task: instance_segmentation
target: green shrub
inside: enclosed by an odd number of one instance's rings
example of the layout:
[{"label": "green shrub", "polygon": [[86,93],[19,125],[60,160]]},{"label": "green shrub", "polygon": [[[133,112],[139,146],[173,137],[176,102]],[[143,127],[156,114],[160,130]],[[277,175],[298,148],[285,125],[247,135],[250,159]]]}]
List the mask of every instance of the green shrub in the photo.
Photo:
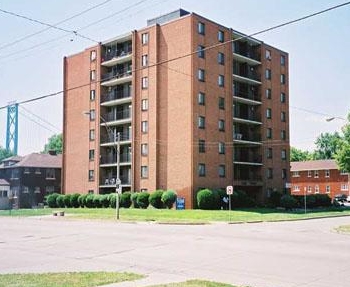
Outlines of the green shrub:
[{"label": "green shrub", "polygon": [[71,195],[70,200],[70,206],[76,208],[78,208],[80,206],[79,199],[80,195],[79,193],[75,193]]},{"label": "green shrub", "polygon": [[47,203],[50,208],[56,208],[57,206],[56,200],[57,198],[60,194],[56,193],[51,193],[53,194],[49,194],[47,197]]},{"label": "green shrub", "polygon": [[149,206],[149,198],[150,194],[147,192],[142,192],[138,194],[137,199],[137,204],[140,208],[145,209]]},{"label": "green shrub", "polygon": [[71,203],[70,198],[71,198],[71,194],[65,194],[63,199],[65,207],[69,208],[71,207]]},{"label": "green shrub", "polygon": [[57,196],[56,201],[57,207],[62,208],[66,207],[65,206],[65,204],[64,200],[65,196],[60,194],[61,195]]},{"label": "green shrub", "polygon": [[94,204],[94,194],[88,194],[85,199],[85,204],[84,204],[87,208],[91,208],[95,207]]},{"label": "green shrub", "polygon": [[214,192],[208,189],[202,189],[204,190],[200,190],[197,194],[197,202],[199,209],[207,210],[216,209],[217,209],[217,198],[218,194],[216,195],[215,196]]},{"label": "green shrub", "polygon": [[102,195],[98,194],[94,194],[93,197],[93,207],[96,208],[100,208],[102,207],[101,200]]},{"label": "green shrub", "polygon": [[289,195],[283,195],[280,202],[282,207],[283,207],[288,210],[290,210],[297,207],[298,206],[298,202],[297,201],[293,196]]},{"label": "green shrub", "polygon": [[316,194],[316,206],[319,207],[330,207],[332,204],[331,198],[327,195],[329,194]]},{"label": "green shrub", "polygon": [[239,190],[236,191],[234,191],[232,196],[231,197],[231,206],[234,208],[245,208],[257,206],[255,200],[248,196],[245,191]]},{"label": "green shrub", "polygon": [[120,199],[120,207],[128,208],[130,207],[132,202],[131,201],[131,192],[125,192],[121,194]]},{"label": "green shrub", "polygon": [[109,207],[114,208],[116,208],[116,194],[114,193],[112,193],[108,195],[109,203]]},{"label": "green shrub", "polygon": [[140,208],[137,202],[137,200],[139,193],[137,192],[135,192],[131,194],[131,199],[133,208]]},{"label": "green shrub", "polygon": [[104,208],[106,208],[110,206],[109,194],[103,194],[105,195],[101,195],[99,199],[100,199],[100,206]]},{"label": "green shrub", "polygon": [[165,206],[169,209],[171,209],[173,206],[175,202],[177,197],[176,193],[172,190],[166,190],[168,191],[164,191],[162,195],[161,200]]},{"label": "green shrub", "polygon": [[163,203],[161,199],[164,192],[163,190],[157,190],[153,192],[152,192],[149,197],[149,203],[155,208],[160,209],[164,207]]},{"label": "green shrub", "polygon": [[315,208],[316,206],[316,196],[312,194],[307,196],[306,197],[306,203],[308,208]]},{"label": "green shrub", "polygon": [[270,195],[269,199],[268,197],[268,202],[270,206],[276,208],[274,207],[279,207],[281,205],[281,201],[282,193],[281,193],[277,191],[273,191]]}]

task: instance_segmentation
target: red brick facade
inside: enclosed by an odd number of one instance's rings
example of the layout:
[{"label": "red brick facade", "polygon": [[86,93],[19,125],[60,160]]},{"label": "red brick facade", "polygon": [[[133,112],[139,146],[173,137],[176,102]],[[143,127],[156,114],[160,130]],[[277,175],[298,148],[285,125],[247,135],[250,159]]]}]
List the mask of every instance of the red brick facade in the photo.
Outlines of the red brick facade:
[{"label": "red brick facade", "polygon": [[[64,61],[64,159],[63,188],[66,193],[81,192],[109,193],[113,191],[116,165],[113,140],[107,135],[121,133],[121,177],[123,190],[138,191],[162,189],[174,189],[186,202],[186,208],[194,208],[197,191],[201,188],[225,188],[228,184],[244,190],[259,200],[263,200],[273,190],[283,190],[289,179],[289,109],[288,78],[288,54],[252,38],[240,39],[242,34],[193,13],[186,12],[180,16],[159,18],[156,23],[88,49],[76,55],[66,57]],[[82,115],[93,110],[95,114],[93,121]],[[272,70],[271,79],[266,79],[266,69]],[[273,148],[272,156],[266,157],[266,150]],[[271,137],[266,137],[268,127],[272,130]],[[89,139],[90,130],[94,130],[94,139]],[[271,89],[271,95],[266,97],[266,89]],[[281,74],[285,75],[285,82],[281,84]],[[91,90],[95,91],[95,97],[90,99]],[[96,72],[95,79],[90,78],[92,71]],[[96,57],[91,59],[92,50],[96,52]],[[272,53],[266,58],[266,48]],[[272,115],[266,118],[268,108]],[[284,95],[283,102],[280,96],[283,91]],[[200,54],[197,49],[205,49]],[[281,55],[285,59],[281,65]],[[282,111],[285,117],[281,121]],[[95,155],[91,159],[92,149]]]},{"label": "red brick facade", "polygon": [[328,194],[333,200],[336,195],[350,195],[349,190],[349,175],[340,171],[337,166],[335,160],[321,160],[319,161],[291,162],[291,192],[293,195],[316,194]]}]

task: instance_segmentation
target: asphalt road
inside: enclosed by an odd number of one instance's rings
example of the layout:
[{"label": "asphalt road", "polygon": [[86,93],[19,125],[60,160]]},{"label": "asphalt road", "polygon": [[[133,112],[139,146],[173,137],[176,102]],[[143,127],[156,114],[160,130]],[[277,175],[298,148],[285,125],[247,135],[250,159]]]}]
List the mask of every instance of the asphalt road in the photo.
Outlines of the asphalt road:
[{"label": "asphalt road", "polygon": [[101,270],[112,271],[129,271],[148,275],[147,279],[137,282],[118,284],[112,286],[146,286],[147,284],[174,281],[182,281],[193,278],[198,278],[247,286],[262,287],[298,287],[302,286],[313,287],[350,287],[350,236],[336,233],[332,229],[339,225],[350,224],[350,217],[290,222],[242,224],[220,224],[191,226],[181,225],[164,225],[148,223],[122,223],[99,221],[71,220],[64,218],[2,218],[0,220],[0,273],[44,272]]}]

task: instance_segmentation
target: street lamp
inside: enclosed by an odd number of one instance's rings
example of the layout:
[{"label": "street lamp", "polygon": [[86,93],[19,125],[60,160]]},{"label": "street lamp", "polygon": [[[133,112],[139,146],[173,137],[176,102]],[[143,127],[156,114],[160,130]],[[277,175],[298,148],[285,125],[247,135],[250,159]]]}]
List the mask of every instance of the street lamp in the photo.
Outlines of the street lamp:
[{"label": "street lamp", "polygon": [[[104,123],[107,133],[109,139],[113,141],[113,148],[115,151],[116,160],[117,166],[117,171],[115,183],[116,203],[116,219],[119,220],[119,208],[120,210],[119,201],[119,196],[122,192],[122,189],[120,177],[120,132],[117,133],[117,142],[115,139],[114,134],[112,130],[109,126],[106,120],[100,114],[100,120]],[[91,117],[91,112],[87,111],[82,114],[87,115]]]}]

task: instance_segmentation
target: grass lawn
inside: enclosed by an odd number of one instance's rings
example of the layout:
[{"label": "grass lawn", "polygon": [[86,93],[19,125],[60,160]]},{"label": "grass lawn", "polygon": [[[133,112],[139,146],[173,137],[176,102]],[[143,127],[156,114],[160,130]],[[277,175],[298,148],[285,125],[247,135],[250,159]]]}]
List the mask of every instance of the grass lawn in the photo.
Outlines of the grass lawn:
[{"label": "grass lawn", "polygon": [[236,287],[233,285],[227,284],[214,282],[197,280],[192,280],[188,281],[179,283],[174,283],[162,285],[149,286],[152,287]]},{"label": "grass lawn", "polygon": [[340,226],[335,229],[337,232],[342,233],[350,234],[350,225],[342,225],[344,226]]},{"label": "grass lawn", "polygon": [[98,286],[115,283],[126,281],[130,281],[143,278],[143,276],[131,273],[103,272],[71,272],[67,273],[54,273],[32,274],[0,274],[0,287],[91,287]]},{"label": "grass lawn", "polygon": [[[225,222],[231,221],[232,222],[270,221],[291,220],[329,216],[350,215],[350,208],[338,208],[320,209],[309,211],[305,214],[303,210],[290,212],[282,210],[263,208],[258,208],[234,210],[230,212],[225,210],[216,210],[212,211],[200,210],[177,210],[157,209],[151,208],[145,209],[136,209],[132,208],[128,209],[120,208],[120,221],[153,221],[165,223],[206,223],[218,221]],[[116,218],[115,209],[109,208],[94,209],[84,208],[67,208],[55,209],[45,208],[43,209],[24,209],[8,211],[0,210],[0,216],[32,216],[51,215],[53,210],[64,210],[67,218],[94,219],[113,220]]]}]

